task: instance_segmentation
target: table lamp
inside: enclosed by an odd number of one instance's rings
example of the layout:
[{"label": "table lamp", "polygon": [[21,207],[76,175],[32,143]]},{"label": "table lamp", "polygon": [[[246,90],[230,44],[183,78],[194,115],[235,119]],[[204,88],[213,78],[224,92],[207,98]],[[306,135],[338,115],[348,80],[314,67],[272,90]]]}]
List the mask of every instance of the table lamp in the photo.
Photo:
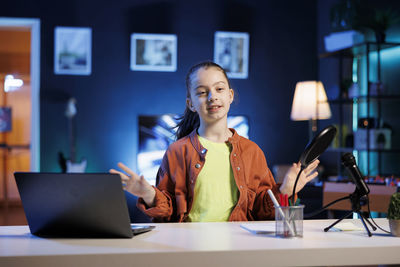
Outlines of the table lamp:
[{"label": "table lamp", "polygon": [[331,116],[331,112],[323,84],[319,81],[304,81],[296,83],[296,86],[293,101],[291,112],[291,119],[295,121],[309,120],[309,140],[311,140],[314,134],[317,130],[317,120],[322,119],[329,119]]}]

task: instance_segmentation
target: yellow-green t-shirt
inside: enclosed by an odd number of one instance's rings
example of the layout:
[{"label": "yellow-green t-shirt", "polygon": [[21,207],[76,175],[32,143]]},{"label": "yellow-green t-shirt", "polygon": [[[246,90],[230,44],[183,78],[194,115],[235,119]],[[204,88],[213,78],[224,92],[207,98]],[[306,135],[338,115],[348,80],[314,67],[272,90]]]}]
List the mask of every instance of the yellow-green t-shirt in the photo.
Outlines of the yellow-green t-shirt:
[{"label": "yellow-green t-shirt", "polygon": [[238,190],[234,178],[230,162],[230,154],[231,148],[229,144],[225,143],[216,143],[208,140],[198,135],[201,145],[207,149],[206,159],[203,167],[197,178],[194,190],[194,198],[191,210],[186,221],[199,222],[207,222],[228,221],[230,215],[238,200]]}]

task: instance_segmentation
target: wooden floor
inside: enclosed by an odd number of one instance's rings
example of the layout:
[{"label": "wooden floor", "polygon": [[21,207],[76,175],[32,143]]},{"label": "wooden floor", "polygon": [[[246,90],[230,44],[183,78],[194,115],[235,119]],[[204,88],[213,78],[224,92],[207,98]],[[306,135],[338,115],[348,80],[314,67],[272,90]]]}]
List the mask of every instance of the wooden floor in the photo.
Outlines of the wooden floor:
[{"label": "wooden floor", "polygon": [[23,206],[12,206],[7,208],[2,205],[0,207],[0,226],[17,225],[27,225],[27,222],[24,211],[22,207]]}]

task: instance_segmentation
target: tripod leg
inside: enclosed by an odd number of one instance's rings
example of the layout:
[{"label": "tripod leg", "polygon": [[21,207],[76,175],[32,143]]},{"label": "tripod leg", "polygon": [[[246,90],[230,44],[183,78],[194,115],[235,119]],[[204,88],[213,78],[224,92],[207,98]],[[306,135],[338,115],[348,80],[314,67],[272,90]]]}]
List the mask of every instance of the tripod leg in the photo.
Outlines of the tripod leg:
[{"label": "tripod leg", "polygon": [[354,212],[352,211],[351,211],[345,215],[329,226],[324,229],[325,232],[329,231],[331,228],[341,221],[349,216]]},{"label": "tripod leg", "polygon": [[360,217],[361,220],[363,224],[365,229],[366,229],[367,232],[369,237],[373,236],[372,235],[372,234],[366,224],[364,220],[364,216],[361,215],[361,211],[360,213],[359,211],[357,212]]},{"label": "tripod leg", "polygon": [[376,231],[377,228],[368,220],[368,218],[363,215],[362,214],[362,213],[359,214],[361,218],[362,216],[366,222],[370,225],[374,232],[375,231]]}]

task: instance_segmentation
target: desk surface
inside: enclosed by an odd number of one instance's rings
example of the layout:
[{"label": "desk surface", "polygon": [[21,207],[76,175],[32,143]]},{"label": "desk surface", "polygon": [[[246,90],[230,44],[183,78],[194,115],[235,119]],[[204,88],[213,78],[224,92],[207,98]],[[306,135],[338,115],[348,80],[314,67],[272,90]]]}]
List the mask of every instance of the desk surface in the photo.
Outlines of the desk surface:
[{"label": "desk surface", "polygon": [[[305,220],[304,225],[304,237],[288,239],[278,238],[273,235],[253,234],[241,228],[239,223],[175,223],[155,224],[156,228],[150,232],[139,235],[131,239],[45,239],[31,235],[27,226],[6,226],[0,227],[0,266],[89,266],[126,266],[194,266],[303,266],[379,264],[400,264],[400,238],[396,238],[377,230],[372,237],[368,237],[365,231],[326,232],[322,231],[335,220]],[[387,219],[374,219],[382,228],[389,229]],[[344,220],[347,222],[351,221],[362,227],[360,220]]]}]

